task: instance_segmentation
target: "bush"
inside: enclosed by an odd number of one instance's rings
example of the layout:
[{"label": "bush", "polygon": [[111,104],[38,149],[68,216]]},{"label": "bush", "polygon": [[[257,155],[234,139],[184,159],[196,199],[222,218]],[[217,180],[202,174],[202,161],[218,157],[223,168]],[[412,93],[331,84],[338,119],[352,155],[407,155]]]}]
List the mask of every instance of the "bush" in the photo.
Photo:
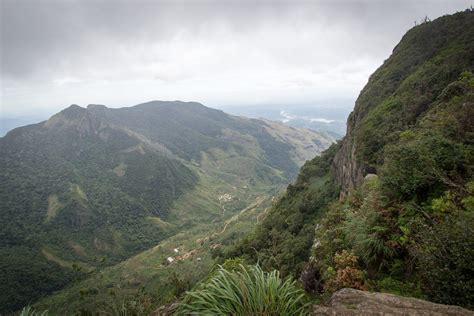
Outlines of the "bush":
[{"label": "bush", "polygon": [[178,315],[185,315],[193,313],[205,313],[221,315],[302,315],[307,313],[307,308],[304,291],[296,286],[296,282],[290,278],[281,279],[278,271],[264,272],[259,265],[247,266],[240,265],[240,269],[226,270],[221,266],[208,281],[202,284],[195,290],[187,293],[178,310]]},{"label": "bush", "polygon": [[472,264],[474,260],[474,220],[474,213],[460,210],[458,214],[450,214],[445,216],[444,222],[435,222],[430,225],[426,224],[417,226],[413,239],[417,241],[410,246],[410,254],[417,259],[419,268],[418,273],[420,277],[422,289],[429,299],[440,303],[465,306],[469,308],[474,308],[474,281],[472,277],[474,273],[474,268]]},{"label": "bush", "polygon": [[336,253],[334,257],[334,261],[336,266],[337,271],[336,272],[330,267],[327,272],[327,277],[328,279],[325,285],[325,290],[332,292],[336,291],[342,288],[352,288],[362,290],[368,290],[368,287],[365,281],[365,275],[364,271],[360,270],[358,263],[358,257],[344,249],[341,253]]}]

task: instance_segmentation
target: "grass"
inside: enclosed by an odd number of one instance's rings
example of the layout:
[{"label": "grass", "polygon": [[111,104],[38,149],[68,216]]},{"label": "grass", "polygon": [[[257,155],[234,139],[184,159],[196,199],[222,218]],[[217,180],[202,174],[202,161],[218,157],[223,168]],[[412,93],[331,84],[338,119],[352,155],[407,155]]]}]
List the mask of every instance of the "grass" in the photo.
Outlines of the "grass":
[{"label": "grass", "polygon": [[234,315],[302,315],[307,314],[307,306],[305,302],[305,292],[297,286],[295,281],[290,278],[282,279],[278,271],[264,272],[259,265],[247,267],[240,264],[235,270],[227,270],[221,266],[208,281],[202,284],[194,291],[187,292],[184,301],[180,306],[177,313],[179,315],[199,314]]},{"label": "grass", "polygon": [[48,315],[48,311],[47,310],[43,311],[38,311],[34,309],[30,306],[27,306],[22,309],[19,315],[20,316],[46,316]]}]

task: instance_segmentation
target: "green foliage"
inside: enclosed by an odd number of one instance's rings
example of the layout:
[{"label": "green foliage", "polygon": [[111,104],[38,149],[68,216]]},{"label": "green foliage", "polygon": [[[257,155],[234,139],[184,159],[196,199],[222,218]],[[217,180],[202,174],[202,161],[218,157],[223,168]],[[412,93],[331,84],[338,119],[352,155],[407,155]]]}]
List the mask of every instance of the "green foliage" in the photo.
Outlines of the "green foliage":
[{"label": "green foliage", "polygon": [[[474,35],[473,26],[473,16],[469,13],[458,13],[454,15],[442,17],[433,22],[418,26],[406,33],[402,40],[395,48],[391,56],[370,78],[369,83],[365,86],[356,102],[356,115],[357,119],[353,130],[349,134],[349,138],[353,139],[357,148],[357,160],[367,168],[377,169],[384,161],[384,147],[396,141],[399,133],[416,124],[418,120],[436,101],[450,99],[458,95],[465,95],[465,89],[472,80],[471,74],[474,68],[471,57],[474,53],[472,42]],[[453,83],[460,78],[465,84]]]},{"label": "green foliage", "polygon": [[470,211],[457,210],[446,215],[442,219],[430,224],[426,223],[416,226],[416,232],[413,237],[414,241],[409,248],[411,256],[418,259],[418,273],[420,277],[422,290],[430,298],[441,303],[466,306],[472,308],[474,300],[474,281],[472,277],[474,270],[472,263],[474,259],[474,219],[474,213]]},{"label": "green foliage", "polygon": [[333,267],[328,267],[324,275],[325,283],[325,290],[331,292],[344,288],[353,288],[361,290],[367,290],[367,288],[365,272],[360,269],[358,262],[358,257],[344,249],[343,251],[334,255],[335,270]]},{"label": "green foliage", "polygon": [[[473,191],[471,186],[474,175],[474,120],[474,90],[472,84],[472,62],[460,57],[474,48],[462,40],[455,39],[450,36],[464,38],[473,31],[445,34],[447,42],[440,42],[428,61],[418,60],[416,67],[403,68],[405,78],[390,87],[388,75],[402,65],[414,61],[417,57],[398,59],[406,53],[401,50],[415,31],[406,35],[406,39],[396,49],[393,56],[375,73],[357,101],[356,110],[359,120],[352,133],[356,135],[357,159],[370,172],[378,172],[380,178],[369,186],[367,180],[346,199],[332,206],[316,233],[313,259],[327,279],[333,279],[337,276],[333,264],[336,255],[343,248],[359,256],[370,277],[373,288],[403,295],[413,295],[444,303],[472,306],[472,273],[469,264],[473,259],[469,237],[472,233],[472,211]],[[472,15],[459,14],[450,18],[440,19],[439,23],[446,23],[442,28],[455,23],[461,24],[472,23]],[[380,94],[381,90],[374,90],[380,79],[392,93]],[[441,64],[442,60],[443,68],[433,69]]]},{"label": "green foliage", "polygon": [[178,311],[179,316],[197,313],[227,315],[302,315],[307,314],[307,307],[305,303],[305,294],[291,278],[281,279],[278,271],[264,272],[259,265],[247,266],[240,265],[237,270],[227,270],[222,267],[205,283],[200,285],[194,290],[187,293]]},{"label": "green foliage", "polygon": [[[4,272],[0,277],[0,312],[11,312],[98,270],[115,264],[154,246],[169,237],[197,226],[205,227],[212,221],[217,225],[226,218],[221,217],[222,209],[217,200],[218,195],[231,192],[242,206],[251,195],[264,194],[286,183],[296,175],[300,161],[294,154],[301,140],[277,137],[272,133],[285,132],[285,127],[278,131],[263,121],[238,118],[196,103],[172,102],[152,102],[129,108],[111,109],[94,104],[86,109],[74,105],[51,117],[48,121],[13,130],[0,140],[0,165],[5,166],[0,174],[1,224],[10,223],[0,229],[0,253],[4,259],[0,264]],[[182,199],[189,201],[186,205],[175,205]],[[176,293],[188,288],[178,286]],[[198,194],[199,198],[195,200],[193,194]]]},{"label": "green foliage", "polygon": [[186,276],[180,276],[175,272],[174,271],[168,279],[168,284],[171,285],[172,289],[172,295],[176,297],[178,297],[182,295],[185,291],[190,289],[191,286],[190,281]]},{"label": "green foliage", "polygon": [[23,308],[20,313],[19,316],[46,316],[48,315],[48,311],[38,311],[34,309],[30,306],[27,306]]},{"label": "green foliage", "polygon": [[57,264],[47,261],[41,253],[33,245],[29,246],[23,246],[13,245],[7,248],[0,248],[0,271],[2,271],[0,278],[0,305],[3,309],[12,311],[17,310],[29,303],[29,299],[35,299],[39,297],[44,293],[48,293],[59,289],[82,275],[81,273],[65,270]]},{"label": "green foliage", "polygon": [[[470,306],[472,301],[472,248],[472,217],[474,205],[474,79],[472,74],[474,69],[474,15],[470,12],[462,12],[415,27],[406,34],[383,65],[373,74],[357,99],[354,111],[348,119],[348,133],[341,143],[302,168],[296,184],[289,186],[286,194],[274,207],[265,221],[257,230],[255,236],[247,239],[233,255],[242,255],[247,261],[256,258],[266,267],[274,267],[285,273],[297,274],[305,266],[302,276],[306,288],[318,292],[322,285],[329,291],[364,280],[375,289],[428,298],[440,302]],[[351,254],[359,258],[360,269],[349,265],[347,269],[335,266],[342,254]],[[338,185],[343,187],[345,194],[336,199]],[[307,241],[313,238],[311,252]]]},{"label": "green foliage", "polygon": [[130,296],[118,301],[115,301],[113,305],[108,307],[105,312],[106,314],[116,316],[139,316],[150,315],[153,311],[155,307],[151,298],[148,294],[145,293],[143,287],[132,296]]},{"label": "green foliage", "polygon": [[345,221],[343,227],[348,243],[355,253],[362,258],[367,267],[377,267],[379,270],[388,264],[389,260],[395,256],[395,249],[390,245],[391,229],[387,212],[384,209],[378,189],[378,179],[376,178],[366,182],[362,188],[363,196],[360,206],[354,206],[347,212]]},{"label": "green foliage", "polygon": [[258,262],[266,269],[277,269],[284,275],[298,276],[303,269],[304,265],[310,254],[311,245],[313,241],[315,220],[322,215],[323,210],[329,202],[337,196],[338,191],[333,184],[331,178],[324,174],[330,172],[331,163],[338,145],[333,145],[319,157],[307,162],[302,168],[301,172],[295,184],[288,187],[287,192],[272,209],[253,235],[246,239],[223,255],[228,258],[241,256],[248,262]]},{"label": "green foliage", "polygon": [[402,296],[406,296],[418,298],[422,299],[426,299],[426,297],[423,293],[421,289],[419,284],[417,284],[407,281],[402,281],[392,277],[388,276],[376,281],[375,287],[378,291],[382,292],[386,292]]}]

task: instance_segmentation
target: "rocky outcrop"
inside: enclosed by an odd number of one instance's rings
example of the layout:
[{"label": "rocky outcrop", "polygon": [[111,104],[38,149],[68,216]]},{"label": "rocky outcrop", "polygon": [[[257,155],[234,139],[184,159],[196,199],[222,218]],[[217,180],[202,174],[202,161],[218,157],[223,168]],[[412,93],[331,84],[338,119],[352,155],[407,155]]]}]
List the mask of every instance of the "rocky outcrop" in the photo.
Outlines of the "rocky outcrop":
[{"label": "rocky outcrop", "polygon": [[338,291],[333,294],[329,302],[328,306],[314,305],[312,309],[312,315],[381,315],[403,315],[410,316],[429,315],[433,316],[450,315],[474,315],[474,311],[472,311],[456,306],[438,304],[419,299],[405,297],[384,293],[374,293],[346,288]]},{"label": "rocky outcrop", "polygon": [[336,154],[333,162],[333,166],[336,182],[341,187],[341,198],[343,198],[352,190],[362,183],[364,176],[363,170],[356,159],[356,146],[353,135],[354,129],[354,118],[355,114],[353,111],[347,121],[347,133],[343,140],[340,148]]},{"label": "rocky outcrop", "polygon": [[49,129],[53,129],[57,131],[62,131],[72,129],[79,133],[82,138],[88,135],[96,135],[103,129],[110,125],[104,120],[106,107],[104,105],[102,110],[99,106],[84,108],[74,104],[69,107],[54,115],[42,125]]}]

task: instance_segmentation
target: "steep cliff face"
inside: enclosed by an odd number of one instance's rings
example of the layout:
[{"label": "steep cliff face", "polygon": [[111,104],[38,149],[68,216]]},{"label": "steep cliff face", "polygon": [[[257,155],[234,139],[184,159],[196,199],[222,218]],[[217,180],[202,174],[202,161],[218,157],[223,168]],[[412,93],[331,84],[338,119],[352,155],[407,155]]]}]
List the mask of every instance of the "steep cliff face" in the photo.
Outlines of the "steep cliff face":
[{"label": "steep cliff face", "polygon": [[365,175],[369,173],[377,173],[384,160],[383,154],[385,145],[397,139],[399,133],[405,129],[415,125],[434,104],[443,90],[451,83],[457,80],[462,72],[472,70],[474,63],[474,13],[471,11],[443,17],[431,22],[414,27],[404,36],[391,55],[371,77],[357,99],[354,110],[349,117],[347,123],[347,133],[334,160],[335,181],[340,185],[342,197],[361,184]]},{"label": "steep cliff face", "polygon": [[353,135],[354,131],[354,111],[349,117],[347,121],[347,133],[341,142],[340,150],[336,153],[333,166],[336,182],[341,189],[340,197],[343,198],[349,192],[359,185],[362,181],[364,176],[367,172],[362,166],[356,158],[357,148]]}]

